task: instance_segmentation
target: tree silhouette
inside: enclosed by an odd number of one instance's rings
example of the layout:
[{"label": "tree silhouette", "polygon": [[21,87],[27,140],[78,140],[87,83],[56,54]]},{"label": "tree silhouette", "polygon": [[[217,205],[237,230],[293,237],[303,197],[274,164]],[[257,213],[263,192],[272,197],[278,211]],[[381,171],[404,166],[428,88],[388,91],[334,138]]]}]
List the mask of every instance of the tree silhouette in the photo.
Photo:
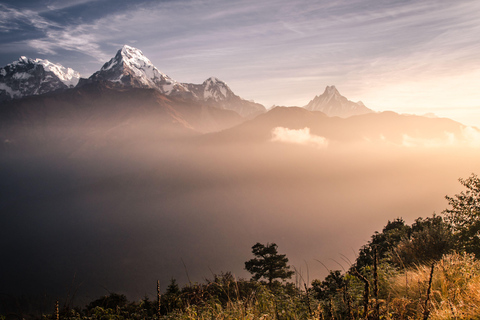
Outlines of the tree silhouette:
[{"label": "tree silhouette", "polygon": [[444,221],[442,217],[434,214],[433,217],[421,218],[417,218],[411,227],[411,233],[409,238],[403,238],[393,250],[391,260],[397,267],[407,267],[422,264],[427,264],[441,259],[443,255],[451,252],[455,245],[452,231],[450,225]]},{"label": "tree silhouette", "polygon": [[285,254],[278,254],[277,250],[277,246],[275,243],[264,245],[257,242],[252,248],[252,253],[256,257],[246,262],[245,263],[245,269],[253,275],[252,279],[257,281],[261,278],[267,279],[269,284],[272,284],[273,280],[278,279],[286,280],[290,278],[294,273],[287,264],[288,263],[288,259]]},{"label": "tree silhouette", "polygon": [[403,239],[409,239],[412,231],[410,226],[408,226],[402,218],[398,218],[392,221],[388,221],[386,226],[383,228],[382,232],[375,232],[370,241],[360,249],[359,254],[354,265],[351,267],[351,271],[355,270],[359,271],[368,266],[373,266],[374,258],[374,247],[377,251],[378,259],[381,261],[386,259],[391,263],[389,256],[394,248],[396,248]]},{"label": "tree silhouette", "polygon": [[480,179],[477,175],[473,174],[466,179],[459,178],[460,183],[467,189],[453,196],[454,197],[446,196],[446,198],[451,208],[447,209],[442,212],[447,222],[450,223],[453,229],[455,239],[458,247],[457,250],[464,251],[475,254],[478,259],[480,256]]}]

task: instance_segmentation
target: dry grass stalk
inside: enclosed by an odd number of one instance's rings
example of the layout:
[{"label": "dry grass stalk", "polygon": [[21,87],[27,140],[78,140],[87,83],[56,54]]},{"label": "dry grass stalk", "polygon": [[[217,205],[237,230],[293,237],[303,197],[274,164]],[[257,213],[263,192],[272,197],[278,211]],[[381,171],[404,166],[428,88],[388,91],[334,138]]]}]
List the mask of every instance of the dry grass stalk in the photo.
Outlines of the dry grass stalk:
[{"label": "dry grass stalk", "polygon": [[157,315],[159,320],[161,316],[161,298],[160,287],[160,283],[158,279],[157,282]]}]

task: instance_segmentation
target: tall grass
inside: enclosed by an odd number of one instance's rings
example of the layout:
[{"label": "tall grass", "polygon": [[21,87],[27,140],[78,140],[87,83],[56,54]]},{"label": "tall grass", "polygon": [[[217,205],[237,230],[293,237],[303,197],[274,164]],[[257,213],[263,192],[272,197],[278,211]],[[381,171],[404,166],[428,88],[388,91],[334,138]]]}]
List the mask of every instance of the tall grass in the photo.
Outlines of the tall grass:
[{"label": "tall grass", "polygon": [[[365,282],[373,284],[376,280],[378,287],[378,295],[370,289],[370,296],[364,297],[365,287],[363,282],[353,275],[347,274],[343,285],[333,291],[331,295],[321,296],[310,290],[306,292],[290,284],[279,283],[272,285],[253,281],[237,280],[229,273],[218,276],[204,284],[188,285],[181,290],[164,294],[161,298],[163,308],[172,298],[179,299],[180,303],[170,304],[173,308],[164,308],[159,318],[157,301],[150,301],[146,298],[139,303],[123,303],[114,307],[107,304],[98,305],[92,302],[85,310],[75,310],[63,311],[60,315],[59,319],[84,320],[163,319],[196,320],[218,319],[231,320],[268,320],[373,319],[391,320],[422,319],[436,320],[445,319],[480,319],[480,261],[470,254],[453,253],[445,256],[434,264],[433,273],[431,265],[421,265],[400,271],[387,264],[380,264],[376,273],[371,269],[365,269]],[[57,319],[57,313],[43,317],[49,320]],[[110,298],[117,297],[111,294]]]},{"label": "tall grass", "polygon": [[[480,262],[473,255],[453,253],[445,256],[435,265],[431,287],[431,295],[427,306],[430,310],[429,319],[480,319]],[[424,313],[428,285],[431,271],[429,266],[422,265],[396,274],[390,278],[389,300],[385,309],[387,317],[393,319],[421,319]]]},{"label": "tall grass", "polygon": [[208,300],[203,303],[189,305],[184,308],[172,312],[162,317],[162,319],[174,319],[197,320],[216,319],[235,320],[239,319],[246,320],[263,319],[261,320],[276,319],[320,319],[320,314],[317,307],[311,315],[307,305],[301,295],[292,295],[282,290],[282,287],[277,287],[274,291],[264,285],[257,286],[257,290],[247,297],[230,299],[225,304],[214,298]]}]

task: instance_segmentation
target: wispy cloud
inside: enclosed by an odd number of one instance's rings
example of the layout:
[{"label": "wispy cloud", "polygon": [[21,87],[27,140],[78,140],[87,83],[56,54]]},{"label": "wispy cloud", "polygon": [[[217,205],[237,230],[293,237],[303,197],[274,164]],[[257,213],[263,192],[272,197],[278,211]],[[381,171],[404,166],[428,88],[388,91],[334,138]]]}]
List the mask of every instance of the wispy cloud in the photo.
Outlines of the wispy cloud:
[{"label": "wispy cloud", "polygon": [[38,53],[55,55],[58,49],[67,50],[76,50],[98,58],[105,58],[105,56],[99,49],[94,33],[90,32],[87,26],[64,26],[43,17],[37,12],[30,10],[20,10],[0,4],[1,13],[0,14],[0,31],[5,32],[10,32],[27,27],[31,27],[42,34],[42,36],[17,42],[17,44],[22,42],[38,51]]},{"label": "wispy cloud", "polygon": [[94,58],[100,61],[104,61],[108,59],[109,55],[104,53],[100,46],[98,36],[93,31],[96,27],[92,25],[83,25],[79,26],[69,27],[58,30],[50,29],[45,31],[45,37],[37,39],[27,40],[26,43],[32,47],[37,49],[40,53],[47,54],[56,54],[57,50],[69,50],[81,52]]},{"label": "wispy cloud", "polygon": [[99,0],[63,0],[59,1],[57,0],[53,0],[55,1],[50,1],[47,7],[50,10],[60,10],[86,4],[97,1]]},{"label": "wispy cloud", "polygon": [[60,25],[42,17],[36,12],[29,10],[20,10],[7,6],[3,4],[0,4],[0,32],[10,32],[21,29],[23,25],[27,25],[31,26],[40,30],[45,30],[56,27],[57,29]]}]

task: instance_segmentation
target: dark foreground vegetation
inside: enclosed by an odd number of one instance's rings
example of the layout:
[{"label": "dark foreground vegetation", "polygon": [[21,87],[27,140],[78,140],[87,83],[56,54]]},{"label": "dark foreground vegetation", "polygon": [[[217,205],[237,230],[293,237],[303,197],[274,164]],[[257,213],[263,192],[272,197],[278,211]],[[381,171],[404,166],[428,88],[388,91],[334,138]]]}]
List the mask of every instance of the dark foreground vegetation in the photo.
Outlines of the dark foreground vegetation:
[{"label": "dark foreground vegetation", "polygon": [[[130,303],[124,295],[114,293],[95,300],[82,308],[55,304],[55,312],[37,317],[44,319],[270,319],[480,319],[480,216],[480,179],[472,174],[468,179],[459,179],[466,190],[452,197],[446,196],[450,206],[439,215],[418,219],[409,226],[401,217],[388,222],[381,232],[376,232],[368,243],[361,248],[358,257],[349,270],[330,270],[325,279],[306,283],[298,273],[296,283],[288,282],[296,272],[288,264],[288,259],[285,255],[278,253],[276,244],[255,244],[252,248],[253,258],[245,263],[245,269],[252,274],[251,280],[237,279],[228,271],[202,283],[192,283],[180,288],[173,278],[164,292],[157,283],[157,300],[146,298]],[[0,315],[0,319],[36,317],[23,313]]]}]

